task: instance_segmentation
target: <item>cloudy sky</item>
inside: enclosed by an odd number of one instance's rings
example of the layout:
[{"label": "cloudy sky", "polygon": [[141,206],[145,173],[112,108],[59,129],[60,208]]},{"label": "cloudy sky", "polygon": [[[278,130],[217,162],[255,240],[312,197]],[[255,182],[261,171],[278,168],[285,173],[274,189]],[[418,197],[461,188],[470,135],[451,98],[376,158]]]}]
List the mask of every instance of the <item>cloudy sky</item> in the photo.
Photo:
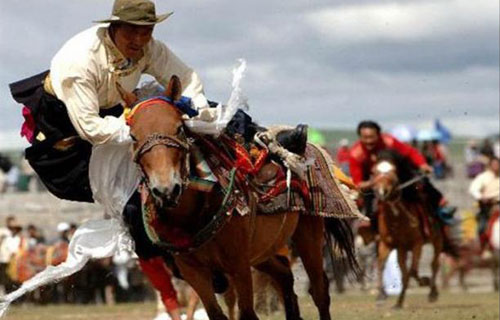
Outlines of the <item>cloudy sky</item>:
[{"label": "cloudy sky", "polygon": [[[245,1],[223,0],[187,0],[177,1],[157,0],[157,12],[175,11],[174,15],[155,29],[155,37],[163,41],[199,73],[204,82],[207,96],[213,100],[227,101],[230,93],[231,69],[240,57],[248,61],[248,73],[242,85],[249,99],[252,114],[260,123],[305,123],[322,128],[353,128],[361,119],[377,119],[388,129],[401,123],[423,128],[438,117],[457,134],[483,135],[499,131],[499,3],[495,0],[410,0],[388,1],[358,0],[261,0]],[[68,38],[91,25],[92,20],[106,18],[110,13],[113,0],[0,0],[0,148],[16,134],[22,122],[20,109],[10,97],[7,84],[48,69],[51,58]]]}]

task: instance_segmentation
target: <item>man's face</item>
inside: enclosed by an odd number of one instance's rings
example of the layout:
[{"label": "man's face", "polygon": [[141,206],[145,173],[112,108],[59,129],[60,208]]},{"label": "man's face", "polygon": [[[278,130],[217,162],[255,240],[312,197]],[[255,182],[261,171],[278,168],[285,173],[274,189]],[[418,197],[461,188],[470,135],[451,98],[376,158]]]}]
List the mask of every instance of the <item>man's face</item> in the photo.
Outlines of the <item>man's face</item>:
[{"label": "man's face", "polygon": [[360,131],[360,140],[367,150],[371,151],[374,150],[379,140],[379,135],[375,129],[371,128],[362,128]]},{"label": "man's face", "polygon": [[141,58],[143,54],[143,49],[150,40],[151,40],[154,27],[152,26],[141,26],[123,23],[113,26],[113,30],[112,37],[115,44],[118,49],[125,57],[130,59],[137,60]]}]

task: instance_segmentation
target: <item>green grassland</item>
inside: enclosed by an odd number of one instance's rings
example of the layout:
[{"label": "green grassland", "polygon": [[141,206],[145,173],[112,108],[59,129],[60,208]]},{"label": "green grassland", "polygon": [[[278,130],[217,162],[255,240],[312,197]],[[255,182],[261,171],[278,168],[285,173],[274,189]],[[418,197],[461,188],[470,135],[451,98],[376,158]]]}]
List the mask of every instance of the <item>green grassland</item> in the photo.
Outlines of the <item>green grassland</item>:
[{"label": "green grassland", "polygon": [[[405,308],[401,310],[395,310],[391,308],[396,298],[390,298],[383,306],[376,306],[373,295],[354,293],[345,295],[332,297],[332,318],[336,320],[370,320],[377,319],[400,320],[464,320],[468,319],[479,320],[493,320],[499,318],[499,297],[498,293],[469,294],[465,293],[443,293],[438,302],[432,304],[428,303],[425,294],[412,294],[408,295]],[[10,309],[9,313],[4,319],[9,320],[58,320],[69,319],[73,320],[82,319],[118,319],[122,320],[137,319],[154,319],[156,305],[152,303],[142,304],[123,304],[112,306],[20,306],[15,306]],[[313,304],[308,296],[300,299],[303,320],[317,320],[317,314]],[[277,313],[271,316],[261,316],[261,320],[280,320],[284,319],[283,313]]]}]

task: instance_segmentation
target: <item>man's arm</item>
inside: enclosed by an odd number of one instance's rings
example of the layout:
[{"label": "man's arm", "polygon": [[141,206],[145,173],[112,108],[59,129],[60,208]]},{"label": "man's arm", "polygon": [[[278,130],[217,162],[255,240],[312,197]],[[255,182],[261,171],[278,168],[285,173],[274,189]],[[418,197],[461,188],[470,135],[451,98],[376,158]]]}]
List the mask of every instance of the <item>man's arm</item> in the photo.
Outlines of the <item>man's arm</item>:
[{"label": "man's arm", "polygon": [[482,192],[484,185],[484,173],[480,174],[474,178],[469,187],[469,192],[473,197],[475,200],[480,201],[482,198]]},{"label": "man's arm", "polygon": [[398,153],[406,158],[408,158],[416,167],[424,169],[429,169],[431,170],[424,157],[418,150],[407,144],[401,142],[395,138],[392,137],[393,141],[392,142],[392,148],[398,152]]},{"label": "man's arm", "polygon": [[104,118],[99,117],[99,107],[97,90],[92,76],[88,75],[88,70],[74,66],[67,71],[55,69],[51,74],[51,78],[54,90],[58,98],[65,103],[70,120],[80,137],[88,141],[93,144],[114,143],[118,144],[130,142],[129,128],[123,119],[109,116]]},{"label": "man's arm", "polygon": [[362,183],[363,177],[363,175],[362,166],[360,162],[350,154],[349,157],[349,168],[351,177],[355,185],[359,187],[360,183]]},{"label": "man's arm", "polygon": [[190,97],[195,108],[199,110],[200,109],[208,108],[208,103],[203,91],[203,87],[200,79],[196,72],[179,59],[168,47],[159,41],[153,40],[148,48],[149,52],[149,59],[147,67],[144,72],[153,76],[164,86],[168,85],[170,78],[174,75],[178,76],[181,82],[183,89],[183,95]]}]

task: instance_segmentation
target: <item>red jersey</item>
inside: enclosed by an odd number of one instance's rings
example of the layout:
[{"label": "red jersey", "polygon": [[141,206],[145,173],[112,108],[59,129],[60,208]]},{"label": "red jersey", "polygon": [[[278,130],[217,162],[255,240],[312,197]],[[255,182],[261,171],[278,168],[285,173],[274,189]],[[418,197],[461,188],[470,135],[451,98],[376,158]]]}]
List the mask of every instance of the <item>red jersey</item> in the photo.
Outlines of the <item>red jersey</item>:
[{"label": "red jersey", "polygon": [[400,141],[388,134],[382,132],[380,141],[373,150],[368,151],[362,143],[358,141],[350,148],[349,158],[350,172],[353,182],[357,185],[363,181],[368,180],[372,168],[376,161],[376,155],[383,150],[392,150],[411,161],[415,166],[419,167],[427,163],[426,162],[425,158],[413,147]]}]

